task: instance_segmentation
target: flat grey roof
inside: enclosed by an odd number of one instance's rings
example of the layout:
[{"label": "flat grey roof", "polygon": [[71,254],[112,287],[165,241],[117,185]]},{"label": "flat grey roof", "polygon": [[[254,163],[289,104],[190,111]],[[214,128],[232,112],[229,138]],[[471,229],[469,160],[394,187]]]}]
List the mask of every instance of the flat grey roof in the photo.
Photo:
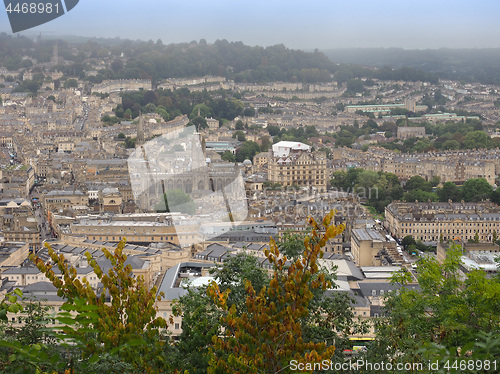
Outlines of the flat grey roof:
[{"label": "flat grey roof", "polygon": [[380,233],[374,230],[368,229],[355,229],[353,230],[352,231],[354,236],[358,237],[360,240],[364,241],[375,240],[380,241],[384,241],[384,239]]},{"label": "flat grey roof", "polygon": [[187,294],[187,290],[182,287],[175,287],[175,283],[177,279],[179,272],[181,268],[189,267],[194,268],[199,267],[200,269],[208,267],[212,267],[215,265],[208,263],[188,262],[184,262],[176,265],[168,270],[165,274],[161,284],[158,290],[158,293],[163,292],[165,296],[162,298],[165,300],[170,300],[177,299],[186,294]]}]

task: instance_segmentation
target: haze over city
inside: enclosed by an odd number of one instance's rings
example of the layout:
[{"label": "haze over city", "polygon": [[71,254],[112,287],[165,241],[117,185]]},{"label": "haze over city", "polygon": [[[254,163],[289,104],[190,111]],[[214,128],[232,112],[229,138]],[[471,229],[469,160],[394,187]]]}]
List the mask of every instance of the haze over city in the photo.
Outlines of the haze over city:
[{"label": "haze over city", "polygon": [[291,0],[189,1],[171,0],[4,0],[6,13],[0,11],[0,373],[114,374],[157,373],[229,374],[278,373],[500,373],[500,29],[497,22],[500,1]]},{"label": "haze over city", "polygon": [[[188,2],[177,0],[116,1],[82,0],[74,10],[55,20],[22,33],[27,36],[41,33],[47,37],[59,35],[70,35],[151,40],[161,39],[164,43],[181,42],[204,39],[211,43],[218,39],[241,41],[246,44],[267,46],[281,43],[291,48],[306,49],[397,47],[408,49],[447,48],[499,48],[500,33],[497,20],[500,9],[500,2],[490,0],[477,2],[444,0],[439,2],[427,0],[412,3],[393,0],[372,1],[368,0],[342,1],[328,1],[318,0],[306,1],[235,1],[222,0],[214,1],[196,0]],[[0,12],[0,30],[11,34],[6,12]]]}]

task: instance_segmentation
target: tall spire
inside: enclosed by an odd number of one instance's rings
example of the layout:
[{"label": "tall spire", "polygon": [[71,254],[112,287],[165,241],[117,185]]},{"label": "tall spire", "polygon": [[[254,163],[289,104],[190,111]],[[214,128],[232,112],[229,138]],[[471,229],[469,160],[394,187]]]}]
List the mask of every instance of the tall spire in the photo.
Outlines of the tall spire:
[{"label": "tall spire", "polygon": [[137,130],[136,141],[136,147],[141,145],[144,144],[145,140],[144,135],[144,126],[143,121],[142,112],[141,110],[139,117],[139,121]]},{"label": "tall spire", "polygon": [[59,63],[58,43],[57,41],[56,41],[53,47],[53,51],[52,62],[53,65],[58,65]]}]

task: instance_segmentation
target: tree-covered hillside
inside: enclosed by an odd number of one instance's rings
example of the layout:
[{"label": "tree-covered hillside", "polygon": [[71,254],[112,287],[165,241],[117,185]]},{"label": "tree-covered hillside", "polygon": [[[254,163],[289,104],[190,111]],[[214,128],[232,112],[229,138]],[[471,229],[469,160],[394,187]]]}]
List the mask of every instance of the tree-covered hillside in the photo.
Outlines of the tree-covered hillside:
[{"label": "tree-covered hillside", "polygon": [[486,84],[500,84],[500,69],[498,63],[500,56],[500,49],[449,49],[407,50],[400,48],[364,48],[362,49],[339,49],[323,51],[329,58],[339,63],[350,64],[359,64],[367,66],[379,67],[390,66],[396,69],[410,67],[434,74],[444,79],[460,80],[470,82],[480,82]]},{"label": "tree-covered hillside", "polygon": [[[84,79],[94,83],[99,83],[106,79],[151,79],[159,81],[169,78],[185,78],[209,75],[220,76],[239,82],[247,82],[251,83],[277,81],[312,83],[335,81],[342,84],[354,78],[366,77],[387,80],[400,80],[437,82],[437,76],[415,68],[385,69],[374,69],[352,64],[339,64],[319,51],[309,52],[290,49],[281,44],[267,47],[245,45],[241,42],[230,42],[226,40],[217,40],[211,45],[204,40],[175,44],[163,44],[162,40],[145,42],[115,39],[101,40],[90,40],[78,43],[61,40],[43,40],[34,41],[24,37],[13,37],[3,33],[0,37],[0,64],[9,70],[28,69],[39,63],[49,63],[53,55],[54,46],[57,42],[58,55],[66,62],[57,66],[50,66],[50,70],[59,70],[67,77],[74,77]],[[97,74],[85,74],[88,70],[97,70]]]}]

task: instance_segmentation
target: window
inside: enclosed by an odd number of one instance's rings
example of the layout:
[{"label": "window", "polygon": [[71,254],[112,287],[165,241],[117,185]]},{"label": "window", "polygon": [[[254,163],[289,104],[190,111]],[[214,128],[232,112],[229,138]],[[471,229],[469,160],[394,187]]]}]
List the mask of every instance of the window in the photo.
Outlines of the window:
[{"label": "window", "polygon": [[175,329],[178,330],[179,328],[179,323],[175,323]]}]

